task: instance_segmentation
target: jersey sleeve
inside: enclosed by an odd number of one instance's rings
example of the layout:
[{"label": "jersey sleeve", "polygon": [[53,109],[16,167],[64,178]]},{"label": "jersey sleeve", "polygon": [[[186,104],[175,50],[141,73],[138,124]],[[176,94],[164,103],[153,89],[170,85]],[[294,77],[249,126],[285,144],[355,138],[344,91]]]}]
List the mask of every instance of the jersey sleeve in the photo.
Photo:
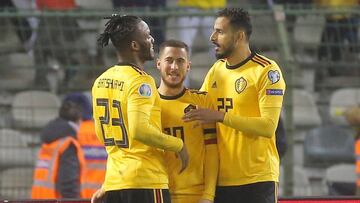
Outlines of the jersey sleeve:
[{"label": "jersey sleeve", "polygon": [[261,111],[261,117],[246,117],[226,112],[224,117],[223,124],[233,128],[239,131],[241,131],[247,134],[256,135],[266,137],[271,137],[275,134],[276,126],[277,128],[278,119],[280,115],[281,109],[280,107],[272,108],[266,107],[268,108],[263,108]]},{"label": "jersey sleeve", "polygon": [[263,71],[262,70],[261,75],[256,85],[258,90],[259,90],[259,102],[260,108],[265,107],[281,107],[282,105],[283,100],[283,96],[285,92],[285,82],[281,71],[277,64],[274,62],[269,66],[265,67]]},{"label": "jersey sleeve", "polygon": [[204,171],[204,191],[202,197],[204,199],[210,200],[213,201],[215,196],[215,190],[217,182],[219,163],[217,144],[216,131],[216,127],[214,122],[213,124],[209,124],[203,125],[203,130],[205,149]]},{"label": "jersey sleeve", "polygon": [[130,112],[135,111],[144,113],[150,117],[150,113],[155,103],[156,96],[154,95],[157,94],[157,93],[153,79],[149,76],[145,75],[139,75],[139,76],[135,78],[131,84],[132,84],[128,91],[128,104],[127,108],[129,113]]},{"label": "jersey sleeve", "polygon": [[202,125],[204,138],[204,143],[205,145],[212,144],[217,144],[216,128],[216,124],[214,123],[210,123],[208,124],[204,124]]},{"label": "jersey sleeve", "polygon": [[283,96],[285,91],[285,82],[279,67],[274,62],[269,66],[264,68],[261,73],[257,83],[257,88],[259,92],[259,101],[260,117],[245,117],[229,113],[225,114],[223,123],[228,126],[243,132],[250,134],[262,136],[266,137],[270,137],[274,135],[278,122],[281,110],[283,100]]},{"label": "jersey sleeve", "polygon": [[167,150],[178,152],[182,149],[183,143],[181,139],[171,136],[169,136],[161,132],[161,129],[157,128],[151,124],[150,117],[150,113],[154,105],[156,97],[157,92],[154,80],[149,76],[141,76],[136,79],[132,86],[129,88],[128,99],[128,110],[129,130],[135,140],[137,140],[147,145],[158,148],[162,149]]}]

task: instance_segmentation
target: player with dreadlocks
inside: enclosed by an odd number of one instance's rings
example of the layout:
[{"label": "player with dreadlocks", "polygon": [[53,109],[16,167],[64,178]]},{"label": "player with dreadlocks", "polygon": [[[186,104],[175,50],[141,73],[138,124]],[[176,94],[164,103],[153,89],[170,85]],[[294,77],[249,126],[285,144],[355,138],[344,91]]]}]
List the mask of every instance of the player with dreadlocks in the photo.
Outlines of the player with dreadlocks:
[{"label": "player with dreadlocks", "polygon": [[110,203],[114,202],[131,203],[152,203],[157,202],[170,203],[170,197],[168,189],[168,178],[164,158],[164,150],[176,151],[182,164],[180,172],[187,166],[188,158],[187,150],[181,139],[161,133],[161,122],[160,99],[156,88],[154,79],[144,71],[143,66],[146,61],[153,59],[154,55],[153,44],[154,40],[150,33],[148,25],[140,18],[136,16],[125,16],[113,15],[107,23],[104,31],[100,36],[98,40],[100,46],[106,46],[110,40],[116,49],[118,64],[108,69],[96,79],[92,88],[94,120],[97,137],[104,143],[108,154],[106,176],[102,187],[93,195],[92,202],[101,202]]}]

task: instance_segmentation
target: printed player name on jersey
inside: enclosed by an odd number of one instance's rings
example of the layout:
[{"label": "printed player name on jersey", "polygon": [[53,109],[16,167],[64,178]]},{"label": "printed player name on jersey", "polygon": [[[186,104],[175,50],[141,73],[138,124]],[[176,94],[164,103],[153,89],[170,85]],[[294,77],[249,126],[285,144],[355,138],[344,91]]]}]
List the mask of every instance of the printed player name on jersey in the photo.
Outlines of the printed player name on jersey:
[{"label": "printed player name on jersey", "polygon": [[117,80],[113,79],[103,78],[99,80],[97,84],[97,88],[104,88],[119,89],[121,91],[123,91],[124,82],[122,81]]}]

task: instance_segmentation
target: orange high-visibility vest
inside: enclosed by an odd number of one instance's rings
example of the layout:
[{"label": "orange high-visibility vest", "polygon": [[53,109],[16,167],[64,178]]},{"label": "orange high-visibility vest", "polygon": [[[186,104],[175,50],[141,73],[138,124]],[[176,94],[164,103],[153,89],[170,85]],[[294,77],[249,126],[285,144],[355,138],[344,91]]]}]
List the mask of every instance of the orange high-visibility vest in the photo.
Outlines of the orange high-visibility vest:
[{"label": "orange high-visibility vest", "polygon": [[101,188],[103,182],[105,177],[106,167],[107,153],[103,144],[97,139],[95,132],[94,121],[90,120],[86,120],[81,123],[80,128],[78,132],[78,140],[82,149],[84,153],[85,161],[85,168],[82,179],[81,188],[81,198],[91,198],[92,194],[98,189]]},{"label": "orange high-visibility vest", "polygon": [[34,199],[43,199],[62,198],[59,192],[60,191],[56,191],[56,187],[57,178],[58,174],[59,162],[60,157],[67,148],[72,144],[76,147],[77,155],[78,159],[80,163],[80,180],[81,178],[81,174],[83,170],[85,161],[84,160],[84,156],[81,148],[77,140],[72,137],[68,136],[50,143],[44,143],[41,147],[38,156],[34,173],[34,182],[32,188],[31,197]]},{"label": "orange high-visibility vest", "polygon": [[[357,178],[356,183],[357,187],[360,187],[360,140],[359,138],[355,140],[355,150],[356,166],[356,172]],[[360,131],[358,132],[356,133],[360,133]]]}]

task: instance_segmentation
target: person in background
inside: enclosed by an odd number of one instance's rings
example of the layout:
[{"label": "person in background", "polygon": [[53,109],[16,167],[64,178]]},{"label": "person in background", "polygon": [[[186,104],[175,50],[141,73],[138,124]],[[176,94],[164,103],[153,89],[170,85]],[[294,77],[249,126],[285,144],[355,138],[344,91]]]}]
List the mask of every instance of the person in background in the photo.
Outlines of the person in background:
[{"label": "person in background", "polygon": [[194,40],[200,30],[204,36],[209,36],[212,32],[213,23],[215,19],[215,17],[211,15],[207,16],[192,16],[200,11],[207,11],[211,10],[224,8],[226,6],[227,0],[178,0],[177,6],[182,9],[188,13],[188,15],[179,17],[178,21],[179,31],[179,39],[185,43],[189,46],[189,53],[191,57]]},{"label": "person in background", "polygon": [[[114,8],[119,9],[124,8],[137,9],[135,8],[143,9],[147,10],[148,9],[153,12],[161,9],[166,7],[166,0],[135,0],[131,1],[127,0],[112,0]],[[165,35],[164,31],[166,26],[166,19],[162,17],[147,17],[143,19],[149,24],[149,25],[152,29],[152,35],[154,38],[155,49],[157,49],[160,44],[165,40]]]},{"label": "person in background", "polygon": [[[51,12],[71,12],[77,9],[76,0],[35,0],[37,10],[48,13],[39,16],[39,24],[37,30],[37,37],[34,44],[34,57],[37,68],[35,81],[37,86],[48,87],[53,91],[57,90],[59,84],[52,85],[55,81],[59,80],[60,84],[67,84],[71,78],[75,75],[76,71],[75,69],[70,69],[69,66],[79,63],[79,59],[77,54],[75,54],[77,50],[74,46],[74,44],[82,34],[78,32],[79,26],[77,22],[77,18],[65,14],[63,15],[51,15]],[[58,76],[55,78],[49,76],[52,75]]]},{"label": "person in background", "polygon": [[77,138],[77,134],[81,121],[81,107],[74,103],[69,101],[64,101],[60,108],[58,117],[47,124],[41,133],[41,139],[42,143],[36,163],[34,174],[34,182],[32,187],[31,196],[32,199],[52,199],[75,198],[80,198],[80,184],[84,162],[84,156]]},{"label": "person in background", "polygon": [[354,128],[355,132],[355,157],[356,163],[355,161],[356,169],[356,173],[357,177],[356,184],[356,195],[360,195],[360,107],[352,107],[348,109],[344,112],[344,114],[345,118],[350,125]]},{"label": "person in background", "polygon": [[[15,30],[20,41],[23,45],[23,47],[26,51],[30,51],[33,42],[34,34],[33,29],[32,29],[34,25],[33,18],[29,17],[28,18],[22,17],[19,13],[18,16],[10,18],[10,22],[14,25],[14,30]],[[18,12],[22,10],[22,8],[26,8],[29,9],[31,8],[31,3],[30,1],[12,0],[3,0],[1,1],[0,2],[0,11],[2,12],[5,10],[12,12]]]},{"label": "person in background", "polygon": [[98,140],[96,136],[94,123],[93,119],[92,106],[90,100],[82,93],[69,93],[64,99],[64,101],[70,101],[75,103],[81,107],[82,117],[82,121],[79,130],[77,134],[77,139],[81,147],[84,154],[85,162],[81,180],[81,198],[91,198],[93,193],[95,193],[97,189],[101,187],[105,177],[106,165],[107,154],[105,149],[102,143]]},{"label": "person in background", "polygon": [[144,71],[144,62],[154,59],[153,39],[148,26],[140,17],[129,15],[112,15],[106,25],[104,31],[100,36],[98,40],[100,46],[105,47],[111,41],[115,48],[118,59],[117,64],[109,68],[96,79],[92,87],[93,109],[96,134],[99,140],[105,145],[108,156],[105,180],[102,187],[92,196],[92,202],[99,202],[103,200],[107,203],[152,203],[157,202],[170,203],[170,196],[168,188],[168,177],[166,169],[165,156],[165,150],[176,152],[181,163],[180,172],[186,168],[188,161],[188,155],[185,145],[181,139],[162,133],[161,120],[160,97],[157,91],[154,79]]},{"label": "person in background", "polygon": [[[343,59],[343,54],[345,51],[345,45],[347,40],[350,47],[350,51],[354,51],[358,48],[352,45],[356,45],[358,40],[358,31],[357,16],[349,14],[334,14],[330,13],[326,15],[326,20],[325,27],[323,31],[321,39],[321,43],[318,51],[319,59],[322,60],[326,60],[339,61]],[[346,8],[357,7],[359,4],[359,0],[349,0],[345,1],[341,0],[314,0],[315,5],[324,8],[331,9]],[[330,70],[329,74],[334,76],[342,72],[344,70]]]},{"label": "person in background", "polygon": [[[170,135],[181,138],[186,145],[191,158],[188,167],[180,174],[178,173],[180,166],[175,154],[171,152],[166,152],[166,162],[168,166],[169,182],[169,186],[172,203],[210,203],[214,200],[218,171],[218,156],[215,124],[203,126],[201,125],[194,127],[194,123],[184,123],[181,118],[184,113],[197,107],[191,104],[179,102],[177,98],[184,97],[188,94],[199,94],[199,91],[191,91],[185,88],[184,83],[186,75],[190,68],[189,49],[187,45],[183,42],[175,40],[167,40],[160,45],[160,52],[157,61],[157,68],[160,70],[161,80],[158,90],[161,100],[161,113],[163,132]],[[196,105],[203,106],[210,105],[208,100]]]}]

